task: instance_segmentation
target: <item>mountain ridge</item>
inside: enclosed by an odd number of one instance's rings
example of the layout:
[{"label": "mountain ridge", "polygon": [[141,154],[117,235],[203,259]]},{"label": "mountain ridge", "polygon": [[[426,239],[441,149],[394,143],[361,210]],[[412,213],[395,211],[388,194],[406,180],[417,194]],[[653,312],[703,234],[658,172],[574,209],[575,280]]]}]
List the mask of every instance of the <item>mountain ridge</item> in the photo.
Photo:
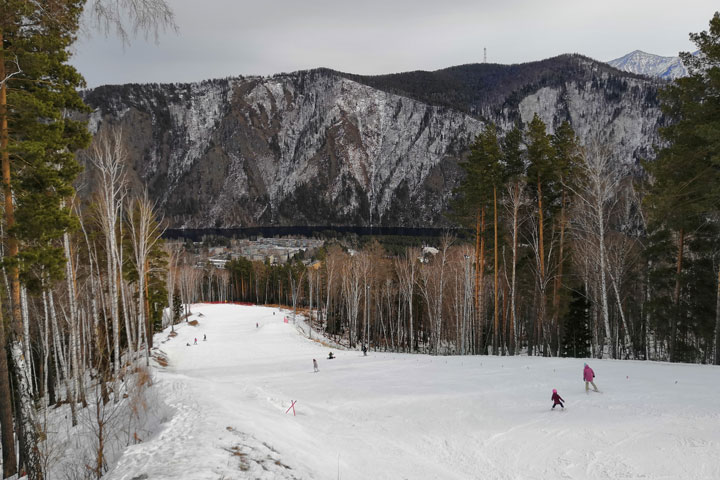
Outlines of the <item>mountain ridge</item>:
[{"label": "mountain ridge", "polygon": [[627,54],[614,60],[609,60],[608,64],[623,71],[659,78],[665,80],[672,80],[689,75],[679,56],[662,56],[649,53],[639,50],[635,50]]},{"label": "mountain ridge", "polygon": [[617,159],[630,172],[641,158],[650,158],[660,115],[656,95],[658,83],[645,77],[622,73],[607,65],[582,56],[570,55],[515,66],[473,64],[417,74],[412,72],[372,77],[354,75],[327,69],[315,69],[263,77],[237,77],[186,84],[133,84],[99,87],[84,93],[85,101],[95,109],[89,120],[92,131],[120,125],[127,133],[130,158],[127,171],[136,189],[145,184],[172,228],[211,228],[296,225],[336,225],[418,227],[451,225],[445,216],[452,190],[462,177],[461,163],[473,138],[489,120],[504,130],[519,122],[528,122],[536,112],[551,129],[568,120],[582,138],[598,136],[615,147]]}]

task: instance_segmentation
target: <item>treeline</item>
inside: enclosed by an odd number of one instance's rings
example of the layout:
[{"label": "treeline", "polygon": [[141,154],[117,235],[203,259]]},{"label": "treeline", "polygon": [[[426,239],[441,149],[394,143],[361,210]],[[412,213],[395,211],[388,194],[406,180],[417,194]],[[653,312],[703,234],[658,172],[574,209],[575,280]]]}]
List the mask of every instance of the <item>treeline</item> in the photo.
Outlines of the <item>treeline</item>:
[{"label": "treeline", "polygon": [[[544,87],[559,87],[571,82],[581,83],[591,81],[593,89],[604,92],[612,102],[630,90],[625,79],[644,78],[633,73],[621,72],[606,64],[577,54],[571,55],[567,54],[539,61],[509,65],[490,63],[482,63],[461,65],[430,72],[418,71],[379,75],[360,75],[341,73],[347,78],[381,90],[415,99],[428,104],[445,106],[481,117],[519,103],[523,97]],[[647,100],[650,106],[657,106],[657,101],[654,97],[655,87],[649,83]],[[323,68],[310,73],[324,73]]]}]

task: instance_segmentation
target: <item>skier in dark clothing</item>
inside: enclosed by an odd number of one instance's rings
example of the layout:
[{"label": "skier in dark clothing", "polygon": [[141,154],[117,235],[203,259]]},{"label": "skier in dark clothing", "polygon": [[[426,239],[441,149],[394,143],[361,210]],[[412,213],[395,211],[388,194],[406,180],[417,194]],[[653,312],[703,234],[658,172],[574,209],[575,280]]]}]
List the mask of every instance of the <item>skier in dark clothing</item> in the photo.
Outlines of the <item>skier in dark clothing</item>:
[{"label": "skier in dark clothing", "polygon": [[564,406],[562,402],[565,401],[558,394],[556,389],[553,389],[553,393],[551,399],[554,403],[553,404],[552,409],[554,409],[556,405],[560,405],[564,410]]},{"label": "skier in dark clothing", "polygon": [[335,357],[332,352],[330,352],[327,358],[330,359],[334,359]]},{"label": "skier in dark clothing", "polygon": [[367,346],[363,344],[362,347],[362,351],[365,357],[366,355],[367,357]]}]

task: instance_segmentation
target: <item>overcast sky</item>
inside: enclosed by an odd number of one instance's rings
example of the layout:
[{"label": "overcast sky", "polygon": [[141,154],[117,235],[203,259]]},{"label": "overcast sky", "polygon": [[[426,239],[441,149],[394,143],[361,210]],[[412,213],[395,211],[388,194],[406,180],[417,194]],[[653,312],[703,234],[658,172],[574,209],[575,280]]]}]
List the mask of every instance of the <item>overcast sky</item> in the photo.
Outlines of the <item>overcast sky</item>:
[{"label": "overcast sky", "polygon": [[487,48],[487,62],[507,64],[539,60],[564,53],[580,53],[605,62],[637,49],[667,56],[694,49],[688,38],[688,33],[706,30],[713,13],[720,8],[717,0],[469,0],[169,0],[176,17],[177,31],[162,34],[157,42],[137,38],[126,48],[118,38],[95,33],[82,36],[76,45],[72,62],[86,78],[89,86],[134,82],[183,82],[239,75],[264,75],[321,67],[362,74],[376,74],[415,70],[434,70],[450,66],[483,61],[483,47]]}]

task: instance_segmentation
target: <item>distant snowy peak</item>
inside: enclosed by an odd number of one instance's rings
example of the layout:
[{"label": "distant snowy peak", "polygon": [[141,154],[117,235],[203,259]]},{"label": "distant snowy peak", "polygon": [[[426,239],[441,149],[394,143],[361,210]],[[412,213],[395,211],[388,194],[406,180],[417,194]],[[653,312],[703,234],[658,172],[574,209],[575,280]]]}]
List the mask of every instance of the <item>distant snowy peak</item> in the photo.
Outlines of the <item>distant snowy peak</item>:
[{"label": "distant snowy peak", "polygon": [[688,73],[680,58],[675,56],[671,57],[665,57],[647,53],[639,50],[636,50],[624,56],[607,62],[610,65],[620,70],[638,74],[670,80],[686,76]]}]

